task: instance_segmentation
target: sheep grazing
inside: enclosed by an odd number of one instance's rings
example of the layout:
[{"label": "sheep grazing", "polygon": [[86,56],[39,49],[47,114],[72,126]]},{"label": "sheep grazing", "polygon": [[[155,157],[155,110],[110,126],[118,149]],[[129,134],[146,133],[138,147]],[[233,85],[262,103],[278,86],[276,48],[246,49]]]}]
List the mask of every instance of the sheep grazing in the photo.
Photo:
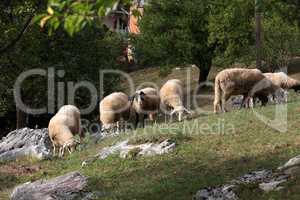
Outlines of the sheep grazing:
[{"label": "sheep grazing", "polygon": [[[273,84],[269,84],[271,85],[265,87],[265,89],[263,89],[255,94],[254,94],[253,98],[254,100],[257,99],[261,102],[262,106],[265,106],[269,101],[270,96],[279,101],[276,103],[281,103],[285,102],[285,90]],[[243,96],[246,97],[246,96],[247,95]],[[255,100],[254,103],[255,105]]]},{"label": "sheep grazing", "polygon": [[214,108],[214,112],[217,113],[219,109],[226,113],[225,105],[226,101],[233,95],[246,95],[243,101],[243,106],[247,102],[249,102],[250,98],[254,96],[255,94],[259,94],[259,92],[263,93],[272,93],[276,91],[279,87],[275,86],[271,81],[266,78],[260,70],[256,69],[230,68],[232,69],[226,69],[218,73],[215,79],[215,93]]},{"label": "sheep grazing", "polygon": [[144,89],[137,91],[136,92],[131,98],[130,96],[131,105],[136,114],[135,123],[135,128],[137,128],[137,127],[141,117],[142,119],[142,127],[146,126],[145,125],[145,120],[148,115],[151,121],[155,121],[156,120],[156,116],[159,110],[160,104],[160,98],[158,90],[153,88],[144,88]]},{"label": "sheep grazing", "polygon": [[160,91],[160,94],[161,104],[164,111],[172,109],[171,116],[172,116],[176,113],[178,116],[178,121],[182,121],[185,112],[189,114],[191,113],[184,107],[183,102],[184,95],[183,92],[183,84],[180,80],[176,79],[171,79],[173,80],[168,80],[162,87]]},{"label": "sheep grazing", "polygon": [[66,147],[69,152],[71,155],[71,152],[75,150],[76,147],[80,142],[73,137],[77,134],[79,134],[81,139],[82,138],[84,137],[83,133],[81,129],[80,120],[80,112],[78,108],[72,105],[66,105],[62,107],[61,107],[54,117],[52,117],[49,123],[48,127],[50,140],[52,141],[53,149],[53,154],[55,157],[56,151],[56,147],[59,147],[59,157],[63,157]]},{"label": "sheep grazing", "polygon": [[278,72],[276,73],[264,73],[264,74],[268,79],[272,81],[272,83],[284,89],[292,89],[296,92],[300,90],[300,81],[297,80],[290,77],[286,74],[282,72]]},{"label": "sheep grazing", "polygon": [[102,131],[108,131],[108,132],[116,128],[119,130],[121,129],[122,123],[121,125],[122,120],[125,121],[129,120],[130,114],[130,103],[128,99],[129,99],[127,95],[121,92],[115,92],[105,97],[100,103],[99,109],[100,113],[100,120],[102,124]]},{"label": "sheep grazing", "polygon": [[300,83],[299,81],[289,77],[289,76],[282,72],[279,72],[275,73],[264,73],[264,76],[270,80],[273,84],[283,89],[278,90],[276,94],[274,93],[272,94],[267,92],[256,94],[254,97],[258,98],[262,103],[263,106],[271,100],[276,101],[276,103],[286,103],[287,101],[287,91],[284,91],[290,89],[294,89],[295,91],[296,92],[300,90]]}]

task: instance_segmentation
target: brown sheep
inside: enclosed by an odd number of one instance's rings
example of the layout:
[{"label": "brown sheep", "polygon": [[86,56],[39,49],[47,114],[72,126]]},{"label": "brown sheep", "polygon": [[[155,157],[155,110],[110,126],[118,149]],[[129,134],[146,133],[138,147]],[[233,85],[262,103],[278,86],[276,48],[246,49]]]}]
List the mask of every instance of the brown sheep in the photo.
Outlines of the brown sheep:
[{"label": "brown sheep", "polygon": [[294,89],[296,92],[300,90],[300,81],[297,80],[290,77],[286,74],[282,72],[278,72],[276,73],[264,73],[264,74],[268,79],[272,81],[272,83],[284,89]]},{"label": "brown sheep", "polygon": [[131,103],[131,105],[136,115],[135,124],[135,128],[137,128],[138,123],[141,117],[142,119],[142,127],[146,126],[145,125],[145,120],[148,115],[151,121],[155,121],[156,120],[156,116],[159,110],[160,104],[160,99],[158,90],[153,88],[144,88],[144,89],[137,91],[136,92],[130,99]]}]

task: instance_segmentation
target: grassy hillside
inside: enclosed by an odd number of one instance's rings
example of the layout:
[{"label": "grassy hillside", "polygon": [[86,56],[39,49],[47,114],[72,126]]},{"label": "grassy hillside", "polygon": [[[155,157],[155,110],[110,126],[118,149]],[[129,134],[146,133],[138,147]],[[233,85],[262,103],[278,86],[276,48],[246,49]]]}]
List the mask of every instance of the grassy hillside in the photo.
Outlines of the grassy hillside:
[{"label": "grassy hillside", "polygon": [[[196,118],[180,123],[165,124],[161,123],[155,126],[148,126],[145,130],[141,129],[115,138],[106,139],[98,144],[87,144],[84,148],[65,158],[46,161],[38,161],[30,159],[26,159],[8,163],[0,163],[0,199],[7,199],[14,186],[29,181],[34,181],[40,179],[46,179],[62,175],[68,172],[78,170],[90,178],[89,186],[93,190],[100,191],[104,197],[98,199],[173,199],[190,199],[201,188],[207,186],[216,186],[253,170],[268,169],[275,169],[292,157],[300,154],[300,97],[291,92],[288,104],[288,129],[287,133],[281,133],[271,128],[259,120],[252,110],[234,110],[226,114],[214,115],[201,115]],[[139,143],[147,141],[159,140],[163,138],[170,138],[176,141],[177,147],[175,151],[167,155],[145,158],[138,158],[126,160],[113,156],[103,161],[97,161],[85,168],[81,168],[82,161],[95,154],[102,148],[129,137],[132,143]],[[240,198],[245,200],[258,199],[300,199],[300,176],[295,175],[286,185],[284,190],[267,194],[260,191],[256,186],[246,187],[239,191]],[[131,74],[136,85],[146,81],[153,81],[160,85],[169,78],[178,78],[186,81],[185,70],[175,70],[165,78],[160,77],[157,69],[147,69],[142,71]],[[258,107],[253,110],[271,118],[275,115],[275,105],[270,105],[266,107]],[[212,99],[205,99],[201,95],[198,101],[202,109],[211,110]],[[196,85],[198,75],[197,69],[192,68],[191,85]],[[211,94],[211,90],[201,90],[201,94]],[[213,79],[216,70],[214,70],[208,79]],[[299,74],[294,72],[292,77],[299,78]],[[141,74],[147,74],[147,79]]]},{"label": "grassy hillside", "polygon": [[[300,154],[300,138],[299,131],[300,125],[300,97],[293,97],[288,104],[288,132],[280,133],[272,129],[257,119],[251,110],[241,110],[219,115],[210,115],[184,122],[171,124],[171,129],[167,130],[163,124],[147,128],[148,134],[142,134],[146,132],[140,129],[130,135],[105,140],[96,145],[90,145],[66,158],[49,161],[22,160],[15,162],[0,165],[0,199],[6,199],[9,193],[15,185],[28,181],[32,181],[42,178],[49,178],[64,174],[73,170],[77,170],[90,177],[90,187],[103,193],[103,199],[191,199],[198,189],[207,186],[212,186],[222,184],[238,176],[253,170],[266,169],[274,169],[292,157]],[[99,151],[103,147],[124,139],[126,137],[131,137],[133,142],[150,140],[154,138],[171,137],[176,141],[178,146],[172,154],[147,158],[140,158],[125,160],[113,156],[103,161],[97,161],[89,166],[82,169],[80,165],[83,160]],[[283,191],[265,194],[254,187],[243,189],[240,195],[241,199],[299,199],[299,176],[292,179]],[[264,108],[257,108],[256,111],[270,117],[274,116],[275,105],[271,105]],[[224,123],[224,131],[219,131],[217,127],[219,123]],[[205,124],[212,126],[211,130],[208,130]]]}]

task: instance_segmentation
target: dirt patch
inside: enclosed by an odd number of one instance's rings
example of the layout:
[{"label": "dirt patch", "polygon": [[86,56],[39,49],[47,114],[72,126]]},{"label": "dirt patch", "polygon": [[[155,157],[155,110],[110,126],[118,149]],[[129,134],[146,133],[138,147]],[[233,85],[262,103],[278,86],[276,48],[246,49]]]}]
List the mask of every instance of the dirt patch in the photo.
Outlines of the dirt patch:
[{"label": "dirt patch", "polygon": [[37,165],[27,166],[23,165],[9,164],[10,165],[5,165],[1,166],[0,170],[0,174],[7,175],[20,176],[29,175],[38,171],[41,170],[41,166]]}]

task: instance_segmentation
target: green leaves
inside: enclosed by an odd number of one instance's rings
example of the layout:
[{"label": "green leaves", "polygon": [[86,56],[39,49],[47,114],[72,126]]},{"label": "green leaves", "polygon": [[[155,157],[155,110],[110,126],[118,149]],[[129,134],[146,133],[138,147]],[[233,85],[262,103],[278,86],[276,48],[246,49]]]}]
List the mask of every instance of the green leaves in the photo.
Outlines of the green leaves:
[{"label": "green leaves", "polygon": [[264,1],[266,0],[255,0],[255,10],[258,12],[263,12],[265,5]]},{"label": "green leaves", "polygon": [[281,18],[278,14],[274,14],[269,18],[265,18],[263,22],[264,32],[264,38],[263,49],[264,59],[267,63],[268,67],[277,68],[287,67],[290,61],[290,59],[300,54],[300,31],[298,26],[294,24],[290,24],[285,22],[283,18]]},{"label": "green leaves", "polygon": [[132,15],[136,17],[141,17],[142,15],[139,10],[135,9],[133,10],[132,11]]},{"label": "green leaves", "polygon": [[173,0],[158,0],[154,1],[151,1],[145,9],[145,12],[140,21],[141,34],[140,34],[134,38],[137,57],[143,64],[167,66],[174,65],[196,64],[200,67],[203,67],[207,65],[211,59],[211,51],[208,46],[208,19],[209,13],[208,6],[209,2],[205,0],[198,1],[188,0],[183,1]]},{"label": "green leaves", "polygon": [[[44,17],[39,17],[37,21],[42,28],[46,26],[50,34],[59,28],[62,23],[62,26],[71,37],[76,33],[84,29],[87,24],[91,24],[92,21],[97,23],[102,20],[104,16],[106,16],[109,12],[111,10],[119,4],[119,0],[99,0],[93,1],[85,0],[81,1],[75,0],[49,0],[47,8],[42,16]],[[125,5],[129,4],[132,1],[128,0],[124,0],[121,2]]]},{"label": "green leaves", "polygon": [[74,33],[78,32],[84,28],[86,24],[85,19],[83,16],[75,15],[70,15],[65,18],[64,27],[66,31],[67,31],[70,36],[73,36],[74,34]]},{"label": "green leaves", "polygon": [[227,66],[233,63],[238,62],[248,63],[252,61],[254,54],[251,48],[254,44],[254,28],[253,24],[255,6],[253,1],[227,0],[223,1],[219,0],[215,0],[215,2],[221,2],[212,5],[211,12],[209,18],[209,44],[216,47],[214,54],[214,64],[221,66]]}]

